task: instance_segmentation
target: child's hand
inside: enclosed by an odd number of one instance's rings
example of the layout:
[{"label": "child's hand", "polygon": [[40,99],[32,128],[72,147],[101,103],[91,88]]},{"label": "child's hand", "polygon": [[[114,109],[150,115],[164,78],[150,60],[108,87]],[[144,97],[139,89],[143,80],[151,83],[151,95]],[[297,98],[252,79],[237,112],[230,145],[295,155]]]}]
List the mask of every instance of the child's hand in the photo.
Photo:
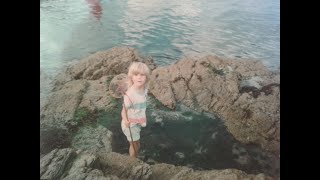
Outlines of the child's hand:
[{"label": "child's hand", "polygon": [[128,128],[130,124],[130,122],[129,121],[125,121],[125,125],[127,129]]}]

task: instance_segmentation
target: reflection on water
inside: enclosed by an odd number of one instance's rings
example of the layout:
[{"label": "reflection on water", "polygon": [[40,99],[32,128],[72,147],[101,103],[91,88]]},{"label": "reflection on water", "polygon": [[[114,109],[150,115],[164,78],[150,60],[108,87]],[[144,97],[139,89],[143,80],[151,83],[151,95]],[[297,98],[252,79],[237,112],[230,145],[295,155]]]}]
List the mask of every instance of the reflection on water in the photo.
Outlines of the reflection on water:
[{"label": "reflection on water", "polygon": [[259,59],[271,69],[279,69],[280,55],[280,2],[275,0],[207,0],[164,0],[160,1],[150,0],[146,1],[142,0],[56,0],[52,1],[40,1],[40,68],[51,76],[60,71],[67,61],[80,59],[91,53],[116,46],[127,45],[138,49],[140,53],[153,56],[157,64],[164,65],[171,64],[184,56],[206,54],[212,54],[232,58],[252,58]]},{"label": "reflection on water", "polygon": [[92,9],[91,12],[96,18],[98,20],[102,19],[101,18],[102,12],[102,7],[100,3],[100,0],[86,0],[89,4],[90,8]]},{"label": "reflection on water", "polygon": [[[158,65],[169,65],[186,56],[196,56],[210,54],[230,58],[248,58],[260,60],[271,69],[279,69],[280,61],[280,3],[276,0],[177,0],[164,0],[160,1],[152,0],[72,0],[56,0],[52,1],[40,1],[40,70],[51,79],[72,61],[78,61],[92,53],[118,46],[130,46],[137,49],[139,53],[153,57]],[[51,89],[45,83],[41,81],[41,89]],[[42,96],[46,97],[45,90],[41,90]]]}]

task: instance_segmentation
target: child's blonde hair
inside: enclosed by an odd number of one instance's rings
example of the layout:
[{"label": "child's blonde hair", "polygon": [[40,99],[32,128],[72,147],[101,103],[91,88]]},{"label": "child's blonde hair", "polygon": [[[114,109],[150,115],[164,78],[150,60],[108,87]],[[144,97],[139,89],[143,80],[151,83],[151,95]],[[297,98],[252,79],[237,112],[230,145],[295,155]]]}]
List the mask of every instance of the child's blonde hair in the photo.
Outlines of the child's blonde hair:
[{"label": "child's blonde hair", "polygon": [[150,78],[150,71],[149,67],[145,64],[141,62],[134,62],[130,65],[128,73],[128,85],[130,88],[133,84],[132,80],[132,76],[138,74],[144,74],[146,76],[145,89],[147,89],[149,80]]}]

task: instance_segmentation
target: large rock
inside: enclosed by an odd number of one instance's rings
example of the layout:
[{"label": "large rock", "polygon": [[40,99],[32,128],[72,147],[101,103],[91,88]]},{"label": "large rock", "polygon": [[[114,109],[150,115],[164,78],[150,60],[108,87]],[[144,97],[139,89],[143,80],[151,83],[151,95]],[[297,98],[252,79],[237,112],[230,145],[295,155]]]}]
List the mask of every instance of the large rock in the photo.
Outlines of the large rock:
[{"label": "large rock", "polygon": [[256,98],[251,95],[247,93],[241,94],[239,98],[235,102],[230,109],[223,113],[224,117],[229,118],[226,120],[226,124],[229,130],[236,138],[242,142],[249,143],[256,143],[261,145],[263,149],[274,152],[278,155],[280,150],[279,148],[280,142],[280,104],[279,100],[280,96],[280,91],[279,87],[274,86],[276,87],[272,87],[272,94],[266,95],[263,93]]},{"label": "large rock", "polygon": [[55,180],[55,179],[72,180],[76,179],[79,180],[118,180],[119,178],[115,176],[111,175],[104,175],[103,171],[98,168],[101,168],[97,157],[94,153],[85,151],[78,153],[73,149],[69,148],[65,149],[56,149],[52,151],[48,154],[40,159],[40,179]]},{"label": "large rock", "polygon": [[240,180],[267,180],[272,179],[272,178],[263,174],[251,175],[253,174],[246,174],[245,172],[238,170],[234,169],[216,170],[197,171],[187,167],[177,166],[162,163],[160,164],[156,164],[151,166],[153,174],[152,179],[156,180],[157,179],[168,179],[187,180],[202,179],[206,180],[217,179]]},{"label": "large rock", "polygon": [[257,61],[243,60],[233,60],[223,59],[213,56],[208,56],[198,59],[186,58],[179,61],[175,64],[165,67],[160,67],[152,71],[150,86],[150,92],[161,102],[168,107],[174,109],[177,103],[182,103],[194,109],[201,111],[214,112],[221,116],[225,121],[229,131],[240,141],[246,143],[253,143],[260,144],[263,148],[272,152],[279,153],[280,121],[280,74],[268,71],[261,62]]},{"label": "large rock", "polygon": [[[150,58],[141,58],[134,49],[122,47],[96,53],[82,60],[77,64],[70,67],[56,78],[53,90],[46,102],[40,109],[40,152],[41,162],[40,177],[46,179],[159,179],[191,179],[198,178],[209,179],[216,178],[229,179],[264,178],[264,175],[247,175],[241,171],[233,170],[194,171],[185,167],[178,167],[163,165],[151,167],[147,164],[130,157],[111,152],[111,132],[102,127],[94,128],[89,126],[81,127],[85,118],[89,119],[91,123],[95,121],[98,110],[107,110],[115,106],[114,101],[108,90],[109,83],[114,76],[122,73],[126,74],[130,63],[134,61],[146,62],[152,71],[150,85],[150,92],[161,102],[168,107],[174,109],[177,103],[181,103],[199,111],[205,111],[217,113],[222,116],[229,131],[233,134],[235,138],[245,143],[256,143],[269,151],[279,153],[280,129],[280,74],[268,71],[260,62],[247,60],[239,61],[221,59],[217,57],[209,56],[197,59],[191,58],[186,58],[170,66],[157,68]],[[74,158],[75,153],[72,149],[54,150],[56,148],[65,148],[70,146],[83,151]],[[69,131],[75,126],[78,131]]]},{"label": "large rock", "polygon": [[76,110],[80,108],[84,108],[92,113],[96,110],[106,110],[111,108],[114,104],[111,103],[115,100],[109,95],[108,84],[115,75],[122,73],[127,73],[130,62],[139,61],[146,63],[152,71],[156,66],[151,58],[139,56],[136,50],[126,47],[117,47],[109,50],[98,52],[82,60],[78,63],[71,66],[64,72],[58,75],[54,82],[53,92],[48,97],[45,105],[41,106],[40,113],[40,119],[41,127],[50,126],[56,126],[62,128],[68,128],[70,125],[77,126],[77,122],[72,121],[75,115]]},{"label": "large rock", "polygon": [[68,129],[63,129],[56,127],[52,126],[54,127],[47,126],[40,129],[40,157],[41,157],[46,154],[47,154],[52,151],[52,150],[57,149],[67,148],[71,146],[72,136],[69,132]]},{"label": "large rock", "polygon": [[70,149],[56,149],[40,159],[40,179],[56,179],[71,180],[75,179],[80,180],[107,180],[130,179],[136,180],[141,179],[159,180],[166,179],[228,179],[233,180],[242,179],[267,180],[272,178],[263,174],[252,175],[254,174],[248,174],[242,171],[234,169],[198,171],[187,167],[177,166],[162,163],[150,166],[149,164],[144,163],[138,159],[112,152],[106,153],[97,153],[85,151],[77,152],[75,150],[68,148]]},{"label": "large rock", "polygon": [[116,176],[112,175],[105,175],[103,171],[100,168],[102,167],[99,165],[99,161],[95,153],[90,152],[82,152],[77,155],[77,156],[71,164],[70,162],[70,169],[64,173],[61,179],[66,180],[76,180],[74,179],[81,180],[118,180],[120,179]]},{"label": "large rock", "polygon": [[83,180],[97,179],[106,180],[131,179],[150,179],[152,172],[149,165],[140,161],[138,159],[112,152],[108,153],[97,153],[85,151],[82,151],[78,153],[74,150],[69,148],[70,149],[56,149],[51,152],[47,155],[40,159],[40,179],[55,179],[74,180],[72,179]]},{"label": "large rock", "polygon": [[[105,110],[114,106],[113,99],[108,94],[106,84],[109,76],[104,76],[97,80],[76,80],[68,82],[63,85],[49,96],[47,103],[40,111],[40,151],[41,155],[45,154],[56,148],[63,148],[70,147],[75,130],[82,125],[84,121],[91,123],[97,120],[95,118],[98,110]],[[81,138],[98,140],[102,142],[102,144],[97,143],[93,144],[92,148],[99,148],[94,145],[102,146],[109,151],[111,147],[111,132],[106,129],[97,128],[97,131],[93,131],[95,136],[86,137],[87,133],[79,135],[86,130],[79,132],[76,137],[81,137]],[[73,142],[79,144],[78,140]]]},{"label": "large rock", "polygon": [[[115,74],[122,72],[126,73],[128,67],[131,62],[138,61],[142,61],[148,64],[150,69],[154,69],[155,65],[150,58],[141,58],[133,48],[114,48],[110,50],[99,52],[82,60],[77,64],[68,68],[65,72],[61,73],[55,81],[53,91],[48,97],[46,102],[40,108],[40,156],[44,155],[56,148],[65,148],[70,146],[74,134],[83,124],[90,123],[95,123],[97,114],[101,110],[105,111],[115,107],[115,100],[110,95],[108,89],[109,83]],[[96,143],[97,146],[104,146],[108,152],[111,148],[110,141],[111,133],[107,130],[100,130],[92,134],[97,135],[103,143]],[[87,137],[86,133],[81,136],[78,132],[76,138],[80,137],[86,139],[96,139],[96,137]],[[73,140],[74,145],[84,147],[77,140]],[[93,146],[96,150],[98,147]],[[104,73],[98,73],[102,71]]]},{"label": "large rock", "polygon": [[150,69],[154,69],[155,65],[150,58],[141,58],[134,49],[124,47],[122,48],[115,48],[106,51],[98,52],[82,60],[77,64],[68,68],[65,72],[61,73],[55,81],[53,91],[48,97],[46,102],[40,108],[40,150],[41,156],[56,148],[63,148],[67,147],[71,144],[71,140],[74,130],[83,124],[82,120],[89,122],[94,122],[96,113],[100,110],[107,110],[115,107],[114,99],[110,95],[108,89],[109,83],[115,74],[122,72],[126,73],[129,64],[134,61],[142,61],[148,64]]},{"label": "large rock", "polygon": [[79,104],[78,108],[84,108],[90,111],[90,112],[94,112],[97,110],[107,110],[113,107],[114,106],[113,99],[109,94],[108,87],[108,85],[109,81],[114,77],[111,75],[107,75],[109,76],[104,76],[97,80],[88,80],[88,87],[83,95],[81,102]]},{"label": "large rock", "polygon": [[75,153],[72,149],[68,148],[66,149],[56,149],[52,151],[48,154],[40,159],[40,179],[59,179],[59,177],[63,174],[68,163],[74,158],[75,154]]},{"label": "large rock", "polygon": [[147,57],[143,57],[139,56],[138,52],[132,48],[126,47],[116,47],[105,51],[101,51],[91,55],[83,59],[78,63],[68,68],[65,72],[61,74],[56,78],[55,85],[57,87],[69,81],[79,79],[95,80],[99,79],[103,76],[110,75],[116,75],[122,73],[127,73],[129,65],[134,61],[138,61],[146,63],[152,71],[156,66],[151,58]]},{"label": "large rock", "polygon": [[112,140],[112,132],[105,128],[105,127],[98,125],[99,126],[95,128],[90,126],[81,127],[77,133],[73,138],[72,143],[72,147],[76,148],[77,149],[83,150],[95,153],[104,153],[111,152],[112,150],[112,144],[111,146]]},{"label": "large rock", "polygon": [[100,164],[103,167],[107,167],[109,168],[105,168],[104,173],[106,174],[110,174],[115,175],[120,178],[127,179],[138,180],[150,179],[152,174],[151,166],[143,162],[138,159],[127,156],[122,155],[117,153],[111,152],[112,153],[102,154],[99,156]]},{"label": "large rock", "polygon": [[63,85],[60,89],[50,94],[48,98],[47,102],[44,106],[40,111],[40,124],[43,128],[43,126],[56,126],[62,128],[66,128],[66,124],[70,122],[73,118],[75,112],[78,106],[82,99],[83,94],[86,92],[86,88],[88,87],[88,83],[84,80],[76,80],[67,83]]},{"label": "large rock", "polygon": [[104,76],[97,80],[76,80],[68,82],[57,89],[49,96],[47,103],[40,111],[40,119],[41,127],[52,126],[58,127],[63,129],[76,126],[79,124],[79,121],[75,120],[75,117],[79,111],[86,111],[86,113],[92,114],[100,110],[107,110],[115,106],[113,98],[109,94],[108,87],[108,83],[113,76]]},{"label": "large rock", "polygon": [[[176,64],[169,66],[155,69],[152,73],[150,91],[165,105],[171,108],[174,108],[176,103],[179,102],[183,103],[190,107],[197,109],[200,108],[206,111],[224,109],[224,105],[232,103],[236,99],[238,91],[238,86],[237,81],[238,77],[236,73],[229,73],[225,75],[222,69],[218,65],[214,66],[219,59],[212,58],[210,56],[207,58],[203,58],[199,60],[191,59],[187,58],[177,62]],[[224,102],[220,101],[221,98]]]}]

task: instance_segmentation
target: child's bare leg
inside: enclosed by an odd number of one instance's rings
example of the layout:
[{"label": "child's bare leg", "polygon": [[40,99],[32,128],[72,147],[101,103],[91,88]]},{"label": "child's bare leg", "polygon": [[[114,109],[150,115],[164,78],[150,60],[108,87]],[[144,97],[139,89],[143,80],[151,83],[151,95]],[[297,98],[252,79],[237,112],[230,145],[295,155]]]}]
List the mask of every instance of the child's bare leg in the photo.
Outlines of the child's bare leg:
[{"label": "child's bare leg", "polygon": [[129,142],[130,144],[129,151],[130,157],[135,157],[135,152],[133,148],[133,144],[130,140]]},{"label": "child's bare leg", "polygon": [[[133,144],[130,140],[129,144],[130,142],[129,153],[131,157],[136,157],[137,159],[139,152],[140,146],[140,142],[138,141],[133,141]],[[135,154],[135,149],[136,151],[137,154]]]},{"label": "child's bare leg", "polygon": [[137,141],[132,142],[134,143],[134,146],[136,150],[136,154],[137,153],[135,157],[137,158],[139,153],[140,145],[140,141],[139,140]]}]

